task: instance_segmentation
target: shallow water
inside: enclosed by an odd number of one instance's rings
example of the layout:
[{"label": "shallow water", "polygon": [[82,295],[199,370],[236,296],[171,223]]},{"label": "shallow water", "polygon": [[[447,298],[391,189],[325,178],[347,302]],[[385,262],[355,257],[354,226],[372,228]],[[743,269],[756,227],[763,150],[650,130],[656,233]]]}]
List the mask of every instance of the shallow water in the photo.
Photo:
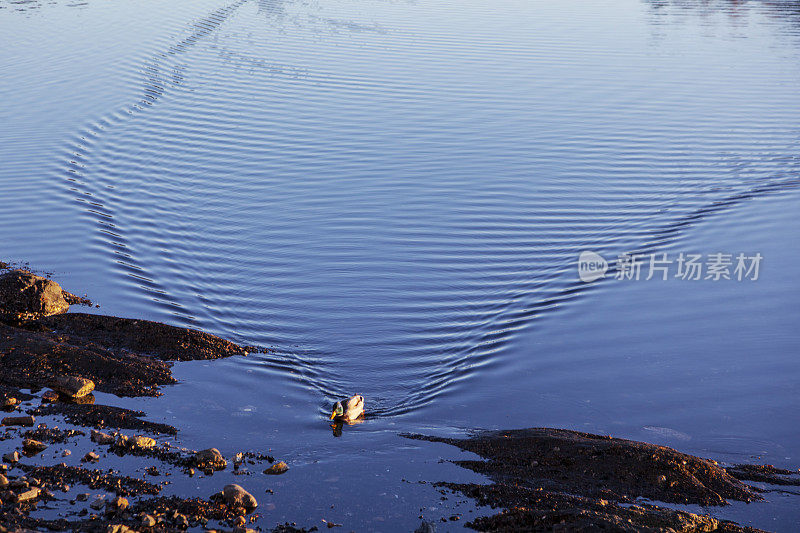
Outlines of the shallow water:
[{"label": "shallow water", "polygon": [[[240,342],[270,347],[269,354],[175,367],[181,384],[166,391],[166,399],[122,402],[146,407],[153,417],[179,420],[186,440],[226,448],[271,448],[294,464],[295,480],[279,492],[275,519],[319,518],[303,495],[310,489],[341,506],[349,528],[406,530],[419,519],[399,506],[392,527],[374,522],[363,509],[386,504],[380,493],[436,502],[439,493],[400,482],[405,478],[437,479],[460,474],[408,458],[457,451],[425,451],[396,437],[398,431],[460,432],[467,428],[558,426],[648,440],[724,460],[756,460],[789,467],[800,466],[797,260],[800,148],[800,12],[791,2],[419,2],[217,1],[189,2],[0,2],[0,29],[4,35],[0,145],[0,259],[26,261],[101,303],[101,312],[198,327]],[[575,261],[583,249],[612,258],[625,251],[763,254],[758,281],[578,281]],[[790,532],[800,524],[796,498],[776,495],[771,504],[727,510],[739,521]],[[365,395],[371,418],[335,439],[322,417],[333,398],[357,392]]]}]

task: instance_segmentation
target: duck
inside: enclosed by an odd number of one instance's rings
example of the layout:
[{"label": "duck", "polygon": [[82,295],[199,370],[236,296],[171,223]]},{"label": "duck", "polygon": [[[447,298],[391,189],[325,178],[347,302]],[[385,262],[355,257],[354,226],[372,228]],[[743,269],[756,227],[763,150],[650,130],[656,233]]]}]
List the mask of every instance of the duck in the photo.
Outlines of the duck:
[{"label": "duck", "polygon": [[364,398],[360,395],[355,395],[351,397],[337,402],[333,406],[332,412],[329,419],[349,423],[354,421],[364,415]]}]

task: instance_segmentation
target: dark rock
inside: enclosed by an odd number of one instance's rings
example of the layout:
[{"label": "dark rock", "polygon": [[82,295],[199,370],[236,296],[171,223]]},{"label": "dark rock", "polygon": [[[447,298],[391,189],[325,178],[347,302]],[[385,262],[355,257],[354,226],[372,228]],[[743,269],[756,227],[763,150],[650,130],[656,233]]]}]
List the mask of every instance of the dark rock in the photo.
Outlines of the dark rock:
[{"label": "dark rock", "polygon": [[59,400],[59,395],[56,391],[52,390],[49,390],[42,394],[42,402],[51,403]]},{"label": "dark rock", "polygon": [[35,417],[28,415],[27,416],[11,417],[7,417],[3,418],[0,425],[7,426],[33,426],[35,422]]},{"label": "dark rock", "polygon": [[115,440],[113,436],[103,432],[96,430],[92,430],[90,438],[94,442],[98,444],[105,445],[109,445],[114,444]]},{"label": "dark rock", "polygon": [[32,439],[28,438],[23,440],[22,446],[25,453],[30,454],[37,454],[44,450],[49,446],[39,441]]},{"label": "dark rock", "polygon": [[0,275],[0,318],[10,321],[25,321],[67,312],[69,305],[64,297],[62,289],[58,283],[22,270],[13,270]]},{"label": "dark rock", "polygon": [[5,461],[9,463],[17,463],[19,460],[19,453],[16,451],[12,451],[14,452],[9,452],[3,455],[3,461]]}]

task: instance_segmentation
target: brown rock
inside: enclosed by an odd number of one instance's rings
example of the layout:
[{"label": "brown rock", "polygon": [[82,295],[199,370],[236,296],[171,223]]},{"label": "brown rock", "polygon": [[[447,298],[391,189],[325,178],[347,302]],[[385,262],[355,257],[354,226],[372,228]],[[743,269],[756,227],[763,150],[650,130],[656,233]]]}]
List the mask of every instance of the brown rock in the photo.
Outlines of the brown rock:
[{"label": "brown rock", "polygon": [[77,376],[59,376],[53,380],[51,387],[60,393],[75,398],[79,398],[89,395],[94,389],[95,385],[91,380]]},{"label": "brown rock", "polygon": [[277,475],[285,473],[289,468],[285,462],[281,461],[272,465],[263,472],[266,474],[273,475]]},{"label": "brown rock", "polygon": [[127,509],[129,505],[129,501],[126,498],[117,496],[110,504],[110,506],[117,511],[123,511]]},{"label": "brown rock", "polygon": [[1,420],[0,425],[7,426],[33,426],[35,422],[35,417],[28,415],[29,416],[10,417],[6,417]]},{"label": "brown rock", "polygon": [[195,454],[195,461],[198,467],[203,469],[210,468],[214,470],[222,470],[227,466],[227,462],[218,449],[214,448],[204,450],[200,451]]},{"label": "brown rock", "polygon": [[9,485],[9,481],[8,480],[4,475],[0,474],[0,488],[4,488]]},{"label": "brown rock", "polygon": [[238,484],[230,484],[223,487],[222,495],[225,502],[229,507],[234,507],[241,506],[250,509],[257,507],[257,501],[253,496]]},{"label": "brown rock", "polygon": [[99,460],[99,456],[97,453],[93,452],[88,452],[82,459],[83,462],[95,462]]},{"label": "brown rock", "polygon": [[0,317],[12,321],[29,320],[67,312],[69,306],[58,283],[22,270],[12,270],[0,276]]},{"label": "brown rock", "polygon": [[10,452],[3,455],[3,460],[10,463],[15,463],[19,461],[19,453],[16,451],[12,451],[14,452]]},{"label": "brown rock", "polygon": [[91,508],[95,510],[100,510],[104,507],[105,503],[105,497],[106,496],[102,495],[101,496],[97,496],[95,500],[90,504],[90,508]]},{"label": "brown rock", "polygon": [[38,498],[40,493],[40,489],[35,487],[34,487],[15,495],[15,500],[17,503],[32,500]]},{"label": "brown rock", "polygon": [[93,442],[103,445],[108,445],[113,444],[115,440],[113,436],[103,432],[96,430],[92,430],[90,438]]},{"label": "brown rock", "polygon": [[59,396],[57,392],[52,390],[49,390],[44,393],[43,394],[41,398],[42,402],[50,403],[55,402],[58,400]]},{"label": "brown rock", "polygon": [[20,400],[14,397],[4,397],[0,402],[0,408],[4,409],[8,409],[10,410],[14,407],[20,403]]},{"label": "brown rock", "polygon": [[39,453],[49,446],[37,440],[31,439],[24,439],[22,445],[25,452],[29,454],[35,454]]}]

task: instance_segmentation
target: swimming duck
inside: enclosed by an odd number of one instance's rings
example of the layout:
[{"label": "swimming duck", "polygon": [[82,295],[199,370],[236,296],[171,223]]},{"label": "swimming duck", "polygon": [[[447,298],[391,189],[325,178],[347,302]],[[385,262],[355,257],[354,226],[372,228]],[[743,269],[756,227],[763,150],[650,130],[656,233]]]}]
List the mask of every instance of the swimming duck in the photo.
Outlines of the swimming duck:
[{"label": "swimming duck", "polygon": [[332,420],[347,422],[351,422],[363,416],[364,412],[364,400],[362,395],[355,395],[351,397],[335,403],[330,418]]}]

